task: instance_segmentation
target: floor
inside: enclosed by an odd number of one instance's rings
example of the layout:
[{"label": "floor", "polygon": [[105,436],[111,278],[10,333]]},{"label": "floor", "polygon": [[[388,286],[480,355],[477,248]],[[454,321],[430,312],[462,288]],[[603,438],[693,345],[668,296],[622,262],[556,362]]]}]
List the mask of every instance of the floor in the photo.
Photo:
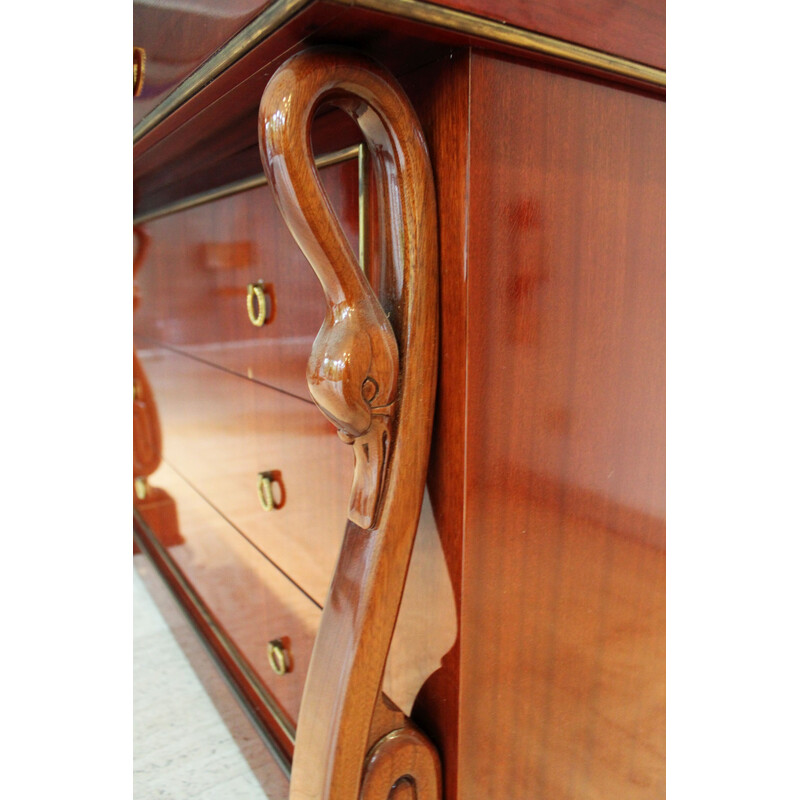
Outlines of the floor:
[{"label": "floor", "polygon": [[288,781],[276,765],[171,595],[144,556],[138,554],[134,559],[133,580],[134,640],[133,689],[133,712],[134,800],[165,799],[180,800],[280,800],[288,794]]}]

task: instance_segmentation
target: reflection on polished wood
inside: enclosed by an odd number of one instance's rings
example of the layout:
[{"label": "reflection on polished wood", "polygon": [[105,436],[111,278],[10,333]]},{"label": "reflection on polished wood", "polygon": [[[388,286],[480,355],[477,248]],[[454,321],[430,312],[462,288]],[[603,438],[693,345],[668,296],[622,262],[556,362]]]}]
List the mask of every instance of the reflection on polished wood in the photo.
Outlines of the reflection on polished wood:
[{"label": "reflection on polished wood", "polygon": [[[475,53],[471,73],[472,107],[491,108],[496,119],[515,119],[514,127],[471,127],[472,184],[483,188],[470,196],[468,304],[481,312],[470,316],[467,329],[469,422],[466,455],[467,484],[481,489],[466,495],[463,584],[481,589],[462,594],[461,663],[462,729],[470,732],[469,755],[461,760],[462,800],[493,798],[652,798],[664,796],[664,106],[660,100]],[[495,658],[485,659],[488,640]]]},{"label": "reflection on polished wood", "polygon": [[[346,513],[353,454],[341,445],[333,429],[313,405],[166,349],[141,352],[159,401],[164,431],[164,459],[321,606],[324,600],[342,540],[341,519]],[[261,472],[279,470],[287,498],[284,508],[265,514],[258,489]]]},{"label": "reflection on polished wood", "polygon": [[[150,515],[146,522],[213,614],[217,623],[238,649],[268,692],[272,695],[293,726],[296,722],[313,642],[319,625],[320,609],[292,584],[166,463],[153,474],[158,484],[171,500],[172,518]],[[454,609],[431,620],[428,613],[433,603],[445,610],[452,604],[436,529],[428,503],[422,514],[407,584],[410,590],[404,597],[386,676],[385,691],[402,708],[410,710],[421,684],[439,665],[442,654],[448,650],[455,634]],[[270,643],[277,638],[289,649],[291,668],[278,681],[270,656]]]},{"label": "reflection on polished wood", "polygon": [[147,89],[134,104],[134,124],[161,100],[245,23],[267,4],[264,0],[238,0],[234,3],[221,4],[212,0],[196,0],[189,4],[176,5],[163,2],[141,2],[133,0],[133,23],[137,45],[146,49],[148,54],[147,73]]},{"label": "reflection on polished wood", "polygon": [[[133,353],[133,479],[145,478],[157,469],[161,459],[161,429],[152,390],[138,358],[135,347]],[[135,314],[141,302],[140,292],[136,280],[137,274],[145,261],[152,240],[143,229],[134,227],[133,232],[135,243],[135,250],[133,262],[133,306]]]},{"label": "reflection on polished wood", "polygon": [[[138,282],[144,303],[135,318],[135,335],[139,348],[168,345],[224,368],[309,399],[304,365],[325,307],[324,297],[301,252],[283,224],[266,187],[262,187],[144,224],[151,243],[146,261],[153,267],[142,271]],[[325,189],[342,222],[349,245],[358,252],[358,167],[356,158],[320,170]],[[260,280],[272,286],[273,311],[280,305],[285,313],[272,314],[271,323],[255,329],[247,313],[247,288]]]},{"label": "reflection on polished wood", "polygon": [[[162,455],[162,439],[160,422],[153,392],[134,347],[133,354],[133,504],[148,523],[159,528],[163,532],[165,545],[181,544],[182,540],[179,533],[174,499],[162,488],[150,486],[148,478],[160,466]],[[133,289],[134,313],[140,304],[140,295],[136,281],[136,276],[145,261],[150,245],[150,239],[142,229],[135,227],[133,231],[136,244],[133,265],[134,284]]]},{"label": "reflection on polished wood", "polygon": [[[181,546],[168,548],[170,555],[202,598],[228,636],[234,643],[293,725],[297,721],[305,676],[320,616],[319,608],[262,556],[166,463],[153,477],[175,497],[184,541]],[[290,641],[293,670],[283,675],[277,676],[269,662],[270,641],[284,637]],[[151,528],[165,546],[161,529]]]},{"label": "reflection on polished wood", "polygon": [[[385,63],[409,96],[430,151],[438,204],[441,346],[426,498],[382,684],[374,675],[348,697],[372,724],[351,727],[366,748],[352,748],[350,791],[363,777],[380,798],[421,747],[394,735],[402,709],[439,750],[445,800],[657,800],[664,797],[664,109],[661,89],[514,49],[509,37],[490,40],[384,12],[387,7],[470,10],[510,24],[492,24],[513,38],[515,25],[562,32],[565,39],[658,64],[663,55],[662,9],[648,0],[635,0],[609,15],[607,0],[487,4],[480,0],[437,0],[429,4],[364,0],[356,5],[311,2],[134,144],[136,213],[254,174],[260,164],[256,114],[264,84],[294,52],[317,42],[357,46]],[[202,571],[186,554],[195,544],[179,545],[183,568],[210,594],[234,635],[259,641],[258,670],[265,670],[269,641],[286,637],[293,657],[299,640],[269,624],[237,627],[232,603],[209,586],[218,559],[225,581],[266,565],[317,617],[341,547],[338,575],[324,613],[342,628],[320,632],[319,650],[300,712],[300,734],[309,718],[308,774],[322,771],[352,744],[336,733],[337,700],[323,685],[342,666],[372,670],[388,636],[385,623],[361,651],[352,644],[362,619],[353,605],[380,528],[382,504],[349,503],[353,457],[312,403],[304,372],[315,334],[326,313],[326,298],[264,188],[146,224],[153,244],[140,280],[144,302],[136,317],[136,346],[159,407],[165,461],[152,480],[174,467],[174,478],[213,518],[218,537],[239,554],[236,569],[225,570],[226,549],[210,546]],[[356,162],[319,173],[350,250],[358,249]],[[400,369],[404,352],[391,270],[382,269],[384,236],[368,242],[366,274],[398,335]],[[312,124],[316,154],[358,142],[359,129],[343,112],[325,107]],[[278,314],[269,326],[254,328],[247,319],[246,286],[261,280],[275,286]],[[279,704],[291,722],[298,718],[298,692],[311,662],[303,647],[291,671],[264,680],[296,681]],[[256,488],[261,473],[282,474],[282,509],[264,511]],[[370,223],[381,232],[385,194],[373,175],[369,182]],[[391,483],[389,467],[376,468],[364,493]],[[372,422],[373,385],[355,380]],[[413,799],[412,783],[400,779],[390,800]],[[317,800],[325,795],[317,775],[302,787]],[[244,606],[262,591],[244,577]],[[341,246],[341,237],[322,231],[322,249]],[[366,526],[339,524],[353,507]],[[309,208],[302,190],[303,208],[288,213],[295,227]],[[286,631],[307,618],[287,609]],[[204,526],[201,514],[185,516],[178,502],[180,521]],[[289,157],[306,137],[302,129],[286,149]]]},{"label": "reflection on polished wood", "polygon": [[[432,745],[380,691],[417,525],[425,482],[435,383],[438,289],[435,195],[427,150],[415,113],[394,78],[377,63],[351,53],[318,48],[294,56],[275,73],[264,92],[259,113],[259,138],[265,170],[280,210],[324,287],[328,307],[309,362],[308,378],[314,400],[356,450],[356,465],[345,537],[323,615],[304,692],[290,794],[296,799],[386,800],[399,779],[414,785],[418,800],[435,800],[441,793],[439,757]],[[326,100],[347,112],[360,126],[370,152],[379,207],[383,301],[388,319],[353,254],[319,183],[310,146],[310,129],[315,109]]]},{"label": "reflection on polished wood", "polygon": [[665,41],[664,37],[665,7],[663,0],[630,0],[624,4],[611,0],[597,0],[590,2],[583,0],[506,0],[502,2],[483,0],[428,0],[434,4],[500,21],[505,25],[540,32],[566,41],[579,43],[587,47],[621,55],[632,60],[665,69]]},{"label": "reflection on polished wood", "polygon": [[[162,412],[165,460],[253,544],[251,559],[262,552],[318,605],[322,605],[332,577],[343,534],[341,521],[346,515],[353,455],[340,443],[333,429],[314,407],[169,351],[143,351],[142,359],[151,374]],[[385,692],[408,713],[423,682],[437,669],[455,637],[455,608],[447,567],[430,503],[426,501],[422,512],[401,608],[385,677]],[[258,490],[259,474],[266,465],[279,465],[283,487],[277,490],[280,509],[265,513]],[[186,529],[183,507],[177,509]],[[151,525],[163,535],[165,528]]]}]

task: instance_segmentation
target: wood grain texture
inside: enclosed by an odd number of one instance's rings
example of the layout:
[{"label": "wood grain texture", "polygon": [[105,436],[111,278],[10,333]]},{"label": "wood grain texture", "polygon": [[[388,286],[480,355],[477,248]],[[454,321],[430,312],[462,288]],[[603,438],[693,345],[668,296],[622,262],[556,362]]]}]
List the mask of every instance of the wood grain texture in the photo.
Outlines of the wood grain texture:
[{"label": "wood grain texture", "polygon": [[[293,723],[297,721],[305,677],[321,612],[319,608],[271,564],[174,470],[165,463],[154,476],[154,481],[167,490],[176,502],[183,542],[177,547],[164,538],[164,531],[155,526],[150,526],[196,591],[200,594],[219,625],[236,645],[261,682]],[[291,656],[291,670],[278,676],[269,665],[268,642],[279,638],[284,639]]]},{"label": "wood grain texture", "polygon": [[[310,401],[304,366],[325,307],[323,294],[300,249],[286,229],[266,186],[143,224],[150,240],[150,250],[138,275],[139,291],[143,301],[135,317],[135,335],[141,347],[167,346]],[[342,223],[347,241],[354,249],[358,249],[358,174],[357,159],[321,169],[320,175],[327,194]],[[272,285],[275,299],[274,318],[270,324],[258,329],[249,322],[246,306],[246,286],[259,280]]]},{"label": "wood grain texture", "polygon": [[[264,45],[137,146],[137,188],[147,204],[218,183],[257,162],[253,115],[264,81],[277,67],[276,54],[306,46],[297,37],[357,44],[373,54],[384,49],[416,109],[430,149],[439,203],[442,327],[439,386],[428,487],[458,614],[459,638],[418,696],[412,716],[441,752],[446,800],[557,798],[647,798],[664,796],[664,588],[663,105],[657,97],[614,84],[479,51],[461,50],[439,59],[459,37],[371,12],[337,13],[312,32],[313,14]],[[281,419],[287,451],[308,483],[325,495],[299,527],[255,540],[270,557],[302,547],[294,573],[321,604],[343,534],[329,518],[331,482],[338,486],[338,520],[346,515],[351,459],[323,418],[307,403],[263,401],[264,386],[242,405],[253,364],[249,356],[229,367],[237,377],[194,361],[192,379],[169,367],[151,387],[163,411],[165,451],[176,446],[203,490],[249,502],[265,518],[249,482],[236,489],[214,474],[247,458],[262,459]],[[234,212],[221,205],[203,223],[214,239],[164,226],[164,236],[153,235],[159,272],[182,259],[189,293],[193,269],[231,275],[256,252],[278,251],[295,279],[312,275],[267,203]],[[651,6],[635,2],[596,19],[603,5],[573,2],[556,6],[508,3],[503,13],[511,24],[548,26],[557,14],[576,30],[583,24],[601,38],[616,28],[620,42],[655,51],[647,27],[628,24]],[[305,397],[304,362],[326,302],[318,287],[297,281],[288,306],[316,297],[299,346],[265,328],[255,352],[280,389]],[[327,611],[344,628],[358,625],[354,585],[374,577],[361,567],[375,547],[360,526],[350,525]],[[171,334],[211,331],[224,300],[206,303],[210,283],[194,304],[159,308],[150,321],[173,326]],[[325,721],[334,714],[334,697],[325,695],[315,707],[316,769],[341,755]],[[399,713],[378,699],[376,716],[355,732],[369,746],[393,732]],[[350,659],[356,669],[362,652],[347,633],[321,635],[321,646],[336,654],[326,670]],[[354,129],[332,111],[316,119],[324,142],[352,141]],[[346,217],[348,180],[336,175],[325,186],[353,247]],[[372,712],[376,698],[355,691],[352,702]],[[413,797],[412,785],[401,781],[391,800]],[[317,423],[297,423],[296,404],[317,417]],[[473,0],[441,0],[441,4],[470,10]],[[213,333],[205,344],[215,346],[227,336]],[[382,285],[380,270],[369,269],[375,287]],[[370,757],[351,758],[353,772]]]},{"label": "wood grain texture", "polygon": [[510,25],[620,56],[665,70],[665,0],[554,0],[504,0],[500,2],[485,0],[430,0],[433,4],[497,20]]},{"label": "wood grain texture", "polygon": [[[357,46],[375,55],[382,55],[395,73],[402,73],[431,60],[446,50],[434,35],[432,39],[421,39],[411,48],[397,46],[399,39],[393,32],[361,13],[336,5],[316,2],[231,66],[134,145],[134,211],[138,213],[182,197],[251,175],[260,168],[254,121],[265,83],[286,58],[308,46],[336,41]],[[343,126],[340,114],[335,114],[333,124],[327,124],[324,109],[314,132],[317,153],[342,148],[359,140],[353,135],[354,127]]]},{"label": "wood grain texture", "polygon": [[[346,516],[353,454],[340,444],[334,429],[310,402],[304,402],[165,348],[140,353],[159,403],[164,434],[163,447],[164,459],[266,555],[322,606],[342,541],[342,519]],[[285,495],[282,509],[270,513],[263,510],[258,495],[258,476],[263,471],[280,471]]]},{"label": "wood grain texture", "polygon": [[[453,57],[445,58],[417,70],[404,78],[404,86],[418,114],[430,149],[437,192],[439,223],[440,303],[440,342],[436,404],[428,479],[432,507],[443,549],[457,613],[460,618],[462,583],[461,579],[465,492],[464,461],[466,430],[465,406],[467,358],[466,348],[467,252],[469,181],[469,53],[463,51]],[[459,795],[458,753],[461,736],[459,663],[460,638],[442,659],[442,666],[428,680],[420,691],[412,716],[431,738],[441,753],[444,795],[447,800],[456,800]],[[427,606],[427,625],[435,626],[447,611],[441,601]]]},{"label": "wood grain texture", "polygon": [[[432,422],[437,344],[437,265],[436,206],[430,162],[416,115],[393,77],[374,61],[340,50],[318,49],[300,54],[287,61],[268,83],[259,111],[259,138],[265,170],[282,214],[325,288],[328,309],[309,364],[308,377],[315,400],[356,448],[356,466],[348,525],[312,657],[299,724],[290,796],[300,800],[383,799],[395,781],[405,778],[414,783],[420,799],[439,797],[438,757],[430,744],[399,711],[382,703],[380,688],[418,522],[424,487]],[[351,115],[365,134],[380,204],[381,284],[380,303],[357,264],[316,176],[309,132],[316,107],[327,100]],[[394,730],[404,740],[401,750],[383,757],[372,749],[372,762],[381,762],[375,784],[362,783],[366,754]],[[382,770],[390,762],[389,777]]]},{"label": "wood grain texture", "polygon": [[[183,197],[246,177],[259,166],[253,121],[264,84],[285,58],[307,46],[332,43],[353,47],[382,61],[399,78],[448,54],[450,49],[477,46],[530,58],[531,63],[554,63],[554,58],[444,28],[378,11],[322,2],[307,4],[301,12],[206,85],[134,145],[134,207],[137,214]],[[515,2],[470,6],[455,0],[439,4],[471,11],[527,28],[656,66],[663,66],[664,38],[663,7],[653,0],[638,0],[623,4],[574,0],[567,4],[553,2],[522,4]],[[328,131],[332,141],[319,143],[329,149],[352,143],[336,144],[338,123]],[[598,72],[586,66],[587,73]]]},{"label": "wood grain texture", "polygon": [[146,80],[140,93],[133,105],[135,124],[171,91],[269,3],[264,0],[238,0],[222,3],[210,1],[179,5],[161,0],[155,2],[133,2],[133,29],[134,45],[143,48],[146,54]]},{"label": "wood grain texture", "polygon": [[[664,791],[664,105],[650,97],[476,53],[472,60],[471,95],[468,366],[466,481],[477,490],[466,495],[461,640],[462,733],[459,766],[462,800],[494,798],[655,798]],[[480,119],[513,120],[513,125],[475,124]]]},{"label": "wood grain texture", "polygon": [[[146,375],[137,356],[135,347],[133,353],[133,479],[146,477],[156,470],[160,462],[162,445],[160,423],[153,393]],[[133,305],[135,313],[141,302],[141,296],[136,277],[147,257],[151,241],[145,231],[140,228],[134,228],[133,232],[135,247],[133,266]]]},{"label": "wood grain texture", "polygon": [[[132,355],[133,369],[133,470],[132,497],[134,506],[149,525],[155,526],[163,532],[164,541],[174,546],[182,543],[178,525],[175,501],[164,488],[150,485],[149,478],[158,468],[162,459],[162,434],[160,420],[153,390],[134,347]],[[134,227],[133,294],[134,313],[140,307],[141,297],[136,278],[148,255],[151,242],[150,238],[142,228]],[[138,553],[138,547],[134,541],[134,553]]]}]

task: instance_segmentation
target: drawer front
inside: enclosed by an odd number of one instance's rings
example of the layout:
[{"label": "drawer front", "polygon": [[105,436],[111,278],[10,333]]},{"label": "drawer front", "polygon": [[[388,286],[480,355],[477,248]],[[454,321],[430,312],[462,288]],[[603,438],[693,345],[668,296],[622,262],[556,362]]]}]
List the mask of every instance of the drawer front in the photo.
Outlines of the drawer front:
[{"label": "drawer front", "polygon": [[[353,468],[352,450],[344,444],[316,406],[168,350],[140,352],[139,356],[156,398],[163,431],[163,463],[149,479],[151,496],[165,488],[178,502],[179,531],[173,532],[170,514],[152,510],[147,521],[160,530],[163,546],[174,547],[185,539],[208,534],[195,532],[195,528],[225,531],[226,540],[231,537],[253,571],[261,560],[269,573],[284,574],[316,609],[323,607],[344,533]],[[400,708],[409,714],[418,691],[454,644],[457,631],[455,598],[432,506],[426,492],[404,594],[387,667],[384,690]],[[204,544],[188,567],[190,577],[198,562],[217,575],[230,557],[225,551]],[[266,471],[279,474],[274,496],[280,508],[266,512],[259,497],[258,475]],[[229,602],[233,623],[225,627],[237,643],[240,636],[234,611],[237,601],[248,603],[246,591],[231,584]],[[259,648],[272,638],[284,636],[273,624],[257,639]],[[251,638],[244,618],[242,635]],[[249,655],[255,649],[248,644],[243,650]]]},{"label": "drawer front", "polygon": [[[164,460],[256,545],[258,549],[308,592],[319,605],[323,603],[342,539],[353,470],[353,454],[313,403],[305,402],[181,354],[164,350],[139,352],[142,365],[149,378],[161,420]],[[273,473],[276,510],[266,511],[261,501],[269,497],[268,488],[259,476],[265,472]]]},{"label": "drawer front", "polygon": [[[140,507],[146,522],[225,633],[233,642],[292,728],[296,726],[305,677],[321,612],[313,602],[266,559],[168,465],[164,464],[150,477],[150,492],[156,505],[163,509],[167,500],[174,510],[170,515],[148,507],[147,498]],[[270,643],[279,639],[286,655],[288,671],[278,675],[270,661]],[[280,658],[273,647],[272,660],[280,667]]]},{"label": "drawer front", "polygon": [[[268,186],[261,187],[147,222],[140,227],[150,240],[137,279],[140,302],[133,321],[137,347],[169,346],[242,375],[309,399],[305,373],[310,348],[325,315],[324,297],[317,278],[280,217]],[[358,252],[359,223],[358,206],[358,159],[352,158],[320,169],[324,187],[354,251]],[[265,287],[264,309],[268,321],[259,327],[253,324],[248,313],[248,285],[261,281]],[[259,297],[252,297],[252,315],[258,317]]]},{"label": "drawer front", "polygon": [[[279,570],[171,467],[164,463],[150,477],[146,498],[136,504],[145,521],[220,626],[279,709],[278,714],[295,729],[312,650],[321,617],[321,608]],[[455,601],[430,504],[426,496],[408,575],[408,579],[386,668],[383,691],[409,716],[420,689],[455,643],[457,631]],[[274,646],[279,642],[286,656],[287,672],[277,673],[282,661]]]}]

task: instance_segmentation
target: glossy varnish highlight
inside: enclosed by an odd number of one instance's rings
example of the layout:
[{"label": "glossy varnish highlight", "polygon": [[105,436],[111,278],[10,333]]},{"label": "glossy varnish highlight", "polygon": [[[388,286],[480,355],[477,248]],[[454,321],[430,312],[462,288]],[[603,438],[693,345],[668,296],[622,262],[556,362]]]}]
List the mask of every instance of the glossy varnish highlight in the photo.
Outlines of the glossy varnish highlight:
[{"label": "glossy varnish highlight", "polygon": [[[285,227],[265,186],[143,224],[151,244],[137,277],[141,302],[135,317],[135,335],[140,347],[166,346],[309,400],[304,367],[324,309],[324,296],[302,254]],[[342,222],[349,245],[358,253],[358,165],[356,158],[322,169],[320,175],[329,197]],[[247,285],[260,280],[272,286],[274,301],[271,323],[259,328],[251,325],[246,308]]]},{"label": "glossy varnish highlight", "polygon": [[663,69],[665,65],[664,23],[665,17],[665,3],[661,0],[632,0],[623,4],[612,0],[506,0],[498,3],[485,0],[432,0],[435,4],[489,18],[511,25],[618,55]]},{"label": "glossy varnish highlight", "polygon": [[[413,784],[418,800],[437,800],[441,795],[439,756],[423,733],[381,694],[384,671],[422,505],[432,424],[438,330],[438,262],[436,204],[429,157],[416,115],[396,80],[384,67],[358,54],[330,48],[305,51],[287,62],[267,84],[259,111],[259,138],[265,170],[284,219],[311,263],[325,291],[328,307],[309,362],[308,381],[316,402],[355,451],[355,469],[344,540],[315,645],[301,709],[291,787],[293,799],[384,800],[398,781]],[[327,100],[357,120],[369,149],[379,204],[380,284],[377,297],[357,264],[318,181],[309,144],[314,110]]]},{"label": "glossy varnish highlight", "polygon": [[[164,349],[142,352],[142,359],[158,399],[164,433],[163,458],[201,495],[321,606],[324,600],[342,538],[342,520],[346,509],[353,455],[341,445],[334,430],[313,405],[186,356]],[[280,510],[264,511],[258,496],[259,473],[266,471],[280,472]]]},{"label": "glossy varnish highlight", "polygon": [[[402,76],[430,147],[437,192],[442,286],[440,376],[428,487],[459,624],[458,639],[420,692],[412,716],[440,750],[446,800],[656,798],[664,796],[664,105],[657,95],[466,48]],[[202,306],[210,287],[197,291],[197,305],[162,305],[151,320],[206,336],[191,343],[150,335],[136,338],[164,422],[164,443],[194,475],[199,492],[235,497],[218,477],[244,453],[255,429],[267,440],[279,426],[291,430],[291,459],[319,461],[336,473],[341,520],[346,513],[352,460],[324,454],[345,449],[305,395],[304,365],[324,309],[323,296],[302,256],[280,243],[289,239],[276,212],[248,201],[210,208],[203,227],[216,235],[186,237],[164,219],[164,249],[155,263],[162,281],[176,260],[216,266],[208,273],[268,279],[234,265],[252,261],[253,248],[281,252],[298,281],[287,304],[300,310],[315,295],[320,311],[297,312],[302,337],[247,327],[243,287],[236,324],[259,337],[260,367],[201,353],[243,341],[230,322],[217,322],[222,295]],[[286,572],[321,604],[342,531],[322,500],[302,537],[309,564],[288,567],[297,532],[261,540],[262,553],[274,558],[284,548]],[[361,20],[367,49],[386,43],[395,66],[410,63],[393,45],[417,43],[413,27],[400,22],[375,40],[383,15],[360,11],[327,32],[339,41],[358,37]],[[228,169],[222,162],[206,162],[207,148],[164,174],[153,150],[151,189],[167,193],[183,185],[176,175],[213,183]],[[163,139],[169,159],[180,161],[181,136],[213,142],[213,124]],[[160,339],[183,366],[162,372],[147,363]],[[253,156],[254,134],[245,124],[224,147]],[[330,140],[351,135],[329,113],[318,120]],[[330,181],[332,197],[352,195],[344,169]],[[348,587],[338,613],[347,623],[358,588]],[[217,86],[227,112],[253,113]],[[255,238],[236,221],[248,216],[265,224]],[[241,502],[257,506],[256,488],[242,482]],[[275,391],[255,379],[297,396],[264,402]],[[397,639],[393,646],[407,667],[414,659]],[[298,406],[319,418],[296,426]],[[421,616],[436,619],[443,592]],[[229,459],[220,441],[240,441]],[[287,306],[278,292],[278,317]],[[328,575],[314,565],[328,559]],[[351,547],[350,566],[362,555]],[[511,2],[517,17],[527,9]]]},{"label": "glossy varnish highlight", "polygon": [[179,6],[165,2],[133,2],[134,45],[145,50],[146,57],[145,80],[142,91],[134,103],[134,124],[138,121],[207,58],[267,4],[264,0],[238,0],[234,3],[220,3],[210,0]]},{"label": "glossy varnish highlight", "polygon": [[[296,723],[309,659],[320,616],[319,608],[261,555],[201,496],[169,466],[164,463],[153,476],[153,482],[170,493],[177,506],[183,540],[178,546],[171,542],[167,533],[155,525],[151,526],[154,533],[205,603],[217,622],[234,643],[277,703],[292,728]],[[291,659],[291,669],[284,676],[275,674],[268,660],[268,642],[283,638]]]},{"label": "glossy varnish highlight", "polygon": [[[464,475],[466,370],[467,366],[466,337],[467,248],[469,181],[469,52],[462,52],[456,57],[443,59],[414,72],[405,81],[406,89],[418,113],[430,148],[437,193],[439,221],[440,323],[439,378],[428,481],[433,510],[444,553],[455,602],[460,617],[462,586],[462,538],[466,486]],[[412,715],[438,747],[442,757],[444,794],[448,800],[459,797],[459,743],[463,735],[460,723],[460,641],[456,640],[442,660],[442,667],[424,684]],[[435,625],[447,609],[442,603],[427,606],[428,625]]]},{"label": "glossy varnish highlight", "polygon": [[[466,494],[461,645],[462,729],[460,759],[462,798],[655,798],[664,794],[664,107],[658,99],[476,53],[473,59],[469,257],[468,368],[466,482],[476,490]],[[485,117],[514,124],[474,124]]]}]

